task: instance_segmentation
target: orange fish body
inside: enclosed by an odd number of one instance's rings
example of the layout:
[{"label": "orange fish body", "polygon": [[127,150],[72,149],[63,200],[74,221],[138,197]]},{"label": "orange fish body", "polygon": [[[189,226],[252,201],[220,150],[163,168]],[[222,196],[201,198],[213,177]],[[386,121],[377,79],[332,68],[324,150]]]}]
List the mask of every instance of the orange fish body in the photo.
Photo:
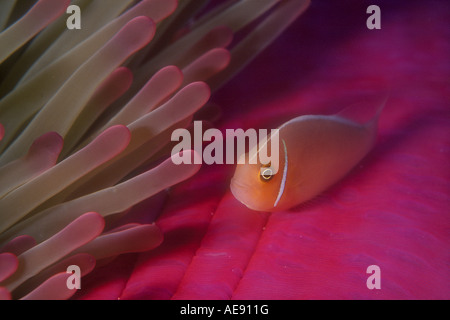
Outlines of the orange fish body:
[{"label": "orange fish body", "polygon": [[270,166],[260,164],[238,164],[230,186],[233,194],[237,199],[251,209],[259,211],[278,211],[285,210],[311,199],[328,188],[346,175],[372,148],[376,138],[378,117],[381,110],[380,107],[375,117],[362,124],[344,117],[340,114],[328,116],[320,115],[306,115],[295,118],[279,127],[279,168],[275,174],[271,175]]}]

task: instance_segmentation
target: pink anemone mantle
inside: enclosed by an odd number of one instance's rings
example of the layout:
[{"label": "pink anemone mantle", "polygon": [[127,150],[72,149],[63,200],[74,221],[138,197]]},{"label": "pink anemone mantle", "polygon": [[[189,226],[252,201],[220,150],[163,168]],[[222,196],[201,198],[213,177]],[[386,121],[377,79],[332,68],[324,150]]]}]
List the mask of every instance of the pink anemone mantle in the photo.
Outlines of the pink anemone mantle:
[{"label": "pink anemone mantle", "polygon": [[[312,201],[285,212],[265,213],[251,211],[234,199],[227,186],[234,169],[230,166],[205,166],[191,179],[173,188],[168,196],[159,195],[133,208],[131,214],[139,219],[156,220],[164,235],[164,241],[158,248],[145,253],[125,255],[83,278],[83,288],[75,297],[88,299],[450,299],[450,263],[450,85],[450,30],[448,26],[450,6],[447,1],[409,1],[405,3],[390,1],[331,1],[313,1],[309,10],[270,47],[231,82],[213,95],[212,100],[222,108],[222,118],[216,125],[222,128],[274,127],[293,117],[303,114],[329,114],[363,98],[369,92],[390,87],[390,97],[380,120],[379,139],[373,151],[346,178]],[[366,7],[378,3],[382,13],[382,30],[366,29]],[[381,271],[381,290],[368,290],[366,268],[377,264]]]}]

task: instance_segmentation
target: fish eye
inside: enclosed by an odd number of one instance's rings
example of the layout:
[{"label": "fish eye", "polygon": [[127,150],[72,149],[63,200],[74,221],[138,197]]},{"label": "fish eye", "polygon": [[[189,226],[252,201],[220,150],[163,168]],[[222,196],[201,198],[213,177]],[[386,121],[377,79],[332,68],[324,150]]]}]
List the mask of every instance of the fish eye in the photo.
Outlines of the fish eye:
[{"label": "fish eye", "polygon": [[271,180],[273,176],[273,173],[272,168],[268,167],[262,167],[260,171],[260,179],[265,182],[267,182]]}]

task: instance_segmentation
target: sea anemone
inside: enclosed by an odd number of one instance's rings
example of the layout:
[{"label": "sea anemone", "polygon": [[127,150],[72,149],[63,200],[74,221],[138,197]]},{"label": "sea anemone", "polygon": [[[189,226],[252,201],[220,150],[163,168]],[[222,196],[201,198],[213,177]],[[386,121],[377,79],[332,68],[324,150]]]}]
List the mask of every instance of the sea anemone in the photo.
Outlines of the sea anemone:
[{"label": "sea anemone", "polygon": [[[207,109],[210,93],[227,81],[268,45],[307,8],[309,0],[230,0],[212,6],[201,0],[110,0],[106,1],[70,0],[6,1],[0,2],[0,60],[1,64],[0,111],[0,298],[47,299],[68,299],[75,293],[66,284],[70,274],[65,271],[70,264],[79,266],[83,276],[93,270],[96,264],[104,264],[122,253],[147,251],[160,245],[165,234],[153,223],[120,223],[128,209],[148,198],[194,175],[199,169],[199,165],[176,165],[166,157],[173,129],[188,126],[202,107]],[[66,25],[68,5],[77,5],[81,10],[81,30],[69,30]]]}]

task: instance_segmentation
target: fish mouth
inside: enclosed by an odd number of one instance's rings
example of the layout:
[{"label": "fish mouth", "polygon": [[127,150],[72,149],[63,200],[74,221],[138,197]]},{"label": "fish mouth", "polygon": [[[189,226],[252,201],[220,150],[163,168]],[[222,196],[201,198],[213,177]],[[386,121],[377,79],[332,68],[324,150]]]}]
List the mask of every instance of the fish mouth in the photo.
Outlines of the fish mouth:
[{"label": "fish mouth", "polygon": [[239,190],[244,189],[244,186],[238,182],[233,178],[230,183],[230,188],[231,192],[235,198],[241,202],[242,202],[239,195],[240,195]]},{"label": "fish mouth", "polygon": [[262,210],[258,208],[247,201],[245,200],[251,198],[247,195],[249,188],[249,187],[237,181],[233,177],[230,184],[230,188],[231,192],[236,199],[248,208],[255,211],[260,211]]},{"label": "fish mouth", "polygon": [[232,178],[230,183],[230,187],[233,188],[233,186],[234,186],[244,189],[248,187],[244,184],[243,184],[236,179],[234,178]]},{"label": "fish mouth", "polygon": [[230,187],[231,192],[236,199],[245,205],[248,206],[245,202],[244,200],[247,188],[249,188],[235,179],[234,178],[231,180]]}]

